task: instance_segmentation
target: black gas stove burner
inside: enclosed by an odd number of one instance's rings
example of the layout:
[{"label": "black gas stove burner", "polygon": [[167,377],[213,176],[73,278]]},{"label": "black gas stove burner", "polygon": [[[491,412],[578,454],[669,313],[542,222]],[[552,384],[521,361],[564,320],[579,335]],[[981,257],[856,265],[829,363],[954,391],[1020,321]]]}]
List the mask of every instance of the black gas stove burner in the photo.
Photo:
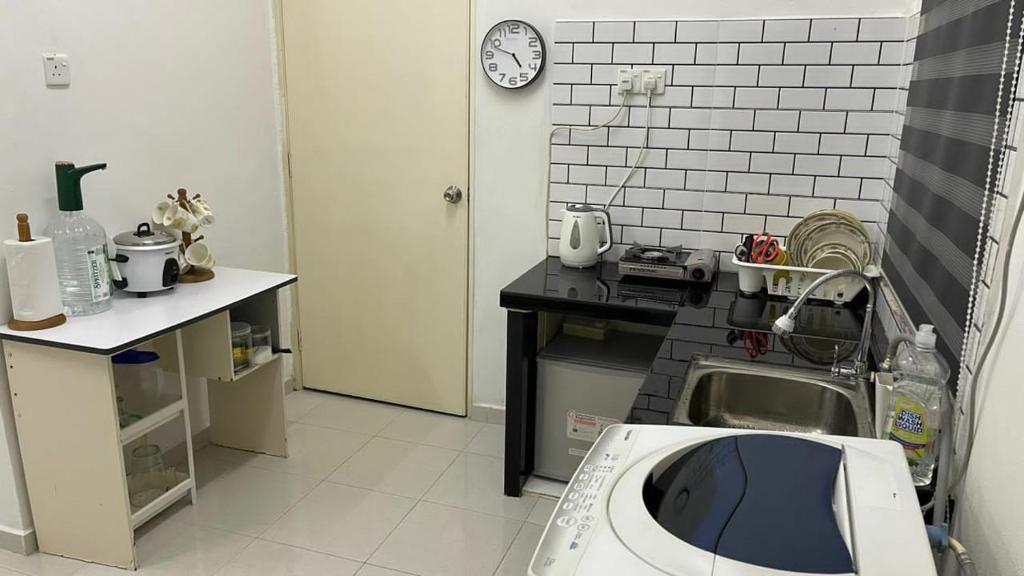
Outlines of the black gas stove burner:
[{"label": "black gas stove burner", "polygon": [[682,246],[666,247],[668,248],[649,246],[635,243],[622,255],[622,260],[636,262],[661,263],[683,265],[689,256],[689,252],[683,251]]}]

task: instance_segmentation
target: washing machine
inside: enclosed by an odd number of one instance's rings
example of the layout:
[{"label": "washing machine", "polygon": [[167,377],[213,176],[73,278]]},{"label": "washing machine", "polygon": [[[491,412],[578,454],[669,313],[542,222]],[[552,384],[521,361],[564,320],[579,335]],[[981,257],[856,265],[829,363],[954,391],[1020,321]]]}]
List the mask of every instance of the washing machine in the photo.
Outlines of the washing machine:
[{"label": "washing machine", "polygon": [[580,465],[550,519],[529,567],[530,576],[609,575],[736,576],[837,575],[882,576],[934,576],[936,571],[916,496],[902,448],[893,442],[870,439],[692,427],[618,425],[607,428]]}]

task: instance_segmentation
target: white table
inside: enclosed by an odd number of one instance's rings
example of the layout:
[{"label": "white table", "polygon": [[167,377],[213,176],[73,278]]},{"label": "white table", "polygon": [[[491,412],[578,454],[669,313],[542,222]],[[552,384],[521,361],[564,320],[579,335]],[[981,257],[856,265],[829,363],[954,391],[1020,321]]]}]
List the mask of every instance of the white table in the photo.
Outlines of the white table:
[{"label": "white table", "polygon": [[[287,457],[286,421],[280,357],[277,290],[298,280],[292,275],[220,267],[212,281],[184,285],[144,298],[118,292],[112,310],[98,315],[70,319],[63,326],[32,332],[17,332],[5,326],[0,328],[28,491],[40,551],[131,569],[137,567],[133,530],[187,494],[196,499],[186,376],[197,376],[209,379],[210,443]],[[125,446],[180,418],[183,423],[188,476],[141,509],[130,504],[125,462]],[[177,375],[178,389],[137,407],[143,419],[121,429],[111,355],[136,347],[158,351],[164,371]],[[271,327],[275,354],[270,362],[235,373],[231,355],[230,315]]]}]

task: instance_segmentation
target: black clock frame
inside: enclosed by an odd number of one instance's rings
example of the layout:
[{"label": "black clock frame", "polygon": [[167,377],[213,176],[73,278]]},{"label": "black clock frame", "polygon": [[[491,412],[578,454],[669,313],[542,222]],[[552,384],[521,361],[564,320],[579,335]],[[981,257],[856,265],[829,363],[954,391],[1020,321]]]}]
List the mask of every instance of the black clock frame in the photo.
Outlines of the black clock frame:
[{"label": "black clock frame", "polygon": [[[527,21],[519,19],[506,19],[495,24],[487,31],[481,44],[479,58],[482,69],[486,78],[494,85],[507,90],[519,90],[527,87],[531,85],[542,76],[545,70],[547,58],[547,54],[546,43],[543,36],[537,27]],[[487,47],[487,40],[493,31],[503,25],[517,23],[526,25],[533,29],[537,36],[540,42],[540,47],[542,54],[541,61],[537,73],[526,83],[515,86],[507,86],[500,84],[492,78],[487,72],[484,61],[484,53]]]}]

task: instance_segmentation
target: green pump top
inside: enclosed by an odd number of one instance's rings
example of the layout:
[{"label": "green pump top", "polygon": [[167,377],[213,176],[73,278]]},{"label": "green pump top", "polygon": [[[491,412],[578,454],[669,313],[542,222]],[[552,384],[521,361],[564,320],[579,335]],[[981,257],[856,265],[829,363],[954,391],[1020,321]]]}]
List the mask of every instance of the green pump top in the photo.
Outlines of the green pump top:
[{"label": "green pump top", "polygon": [[58,207],[60,211],[83,211],[83,205],[81,185],[81,178],[86,174],[96,170],[106,169],[108,164],[102,163],[79,167],[70,162],[60,161],[55,166],[58,200]]}]

